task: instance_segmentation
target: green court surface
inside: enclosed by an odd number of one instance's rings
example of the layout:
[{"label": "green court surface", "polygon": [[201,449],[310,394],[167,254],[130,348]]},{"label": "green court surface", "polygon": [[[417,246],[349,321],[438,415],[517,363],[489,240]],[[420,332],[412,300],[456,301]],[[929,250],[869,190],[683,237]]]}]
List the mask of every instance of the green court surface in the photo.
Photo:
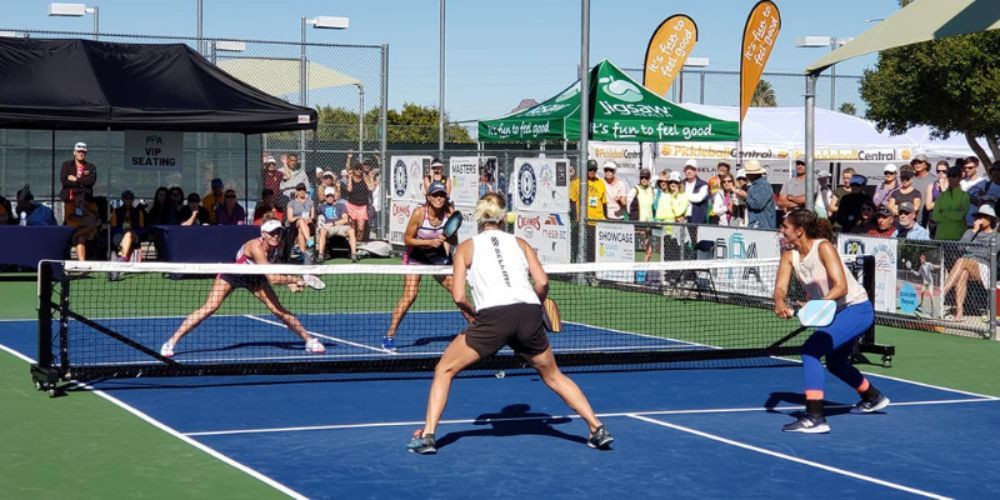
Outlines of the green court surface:
[{"label": "green court surface", "polygon": [[[15,498],[175,497],[258,498],[282,496],[277,490],[200,449],[163,431],[91,392],[73,392],[70,396],[52,399],[32,387],[26,362],[5,352],[0,352],[0,437],[0,491]],[[877,329],[877,342],[896,345],[897,351],[892,368],[870,365],[861,367],[864,371],[1000,397],[1000,342],[881,327]],[[36,286],[31,275],[8,275],[0,277],[0,319],[34,319]],[[162,281],[158,294],[168,293],[179,298],[167,306],[135,306],[117,314],[149,314],[193,309],[203,300],[204,280]],[[643,327],[632,318],[602,316],[570,304],[561,304],[564,319],[641,332]],[[101,289],[107,304],[121,304],[120,300],[138,293],[127,281],[108,286],[94,277],[82,281],[95,290]],[[553,281],[553,293],[579,297],[582,303],[590,303],[608,291]],[[338,304],[339,310],[383,310],[391,307],[399,297],[369,297],[362,303]],[[440,289],[421,294],[415,309],[450,307],[449,297]],[[693,317],[723,313],[734,305],[698,303],[690,309]],[[316,294],[317,299],[298,302],[305,312],[322,312],[330,303]],[[335,278],[328,278],[327,294],[339,292]],[[760,317],[757,324],[781,324],[777,320]],[[644,300],[671,301],[676,299],[647,295]],[[633,293],[620,293],[617,300],[629,300]],[[250,303],[240,300],[229,307],[246,307]],[[430,279],[425,279],[424,287],[439,287]],[[0,322],[0,343],[3,343],[3,326]],[[399,281],[397,276],[378,278]]]}]

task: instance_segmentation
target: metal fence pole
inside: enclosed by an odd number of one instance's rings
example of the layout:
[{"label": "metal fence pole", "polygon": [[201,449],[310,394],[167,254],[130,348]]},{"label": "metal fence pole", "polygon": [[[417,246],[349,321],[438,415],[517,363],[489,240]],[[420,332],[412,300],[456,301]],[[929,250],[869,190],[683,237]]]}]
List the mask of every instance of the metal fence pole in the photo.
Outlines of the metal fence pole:
[{"label": "metal fence pole", "polygon": [[705,72],[701,70],[700,75],[700,81],[699,104],[705,104]]},{"label": "metal fence pole", "polygon": [[[580,75],[580,97],[582,105],[580,107],[580,133],[578,145],[579,153],[579,168],[581,172],[585,172],[588,156],[588,141],[590,133],[589,98],[589,79],[590,67],[589,62],[590,28],[590,0],[581,0],[581,34]],[[580,188],[580,199],[583,203],[578,217],[582,232],[578,243],[577,254],[578,259],[585,259],[586,254],[585,229],[587,218],[587,187],[585,182],[581,182]]]},{"label": "metal fence pole", "polygon": [[382,181],[382,205],[381,209],[379,234],[388,240],[389,230],[390,197],[391,189],[391,165],[389,161],[387,147],[389,133],[387,119],[388,85],[388,44],[382,44],[380,49],[381,59],[380,106],[381,140],[380,148],[381,152],[381,160],[380,164]]},{"label": "metal fence pole", "polygon": [[997,341],[997,323],[996,319],[997,315],[997,254],[998,249],[996,238],[990,238],[990,278],[988,283],[989,289],[989,312],[988,325],[990,330],[989,335],[990,340]]}]

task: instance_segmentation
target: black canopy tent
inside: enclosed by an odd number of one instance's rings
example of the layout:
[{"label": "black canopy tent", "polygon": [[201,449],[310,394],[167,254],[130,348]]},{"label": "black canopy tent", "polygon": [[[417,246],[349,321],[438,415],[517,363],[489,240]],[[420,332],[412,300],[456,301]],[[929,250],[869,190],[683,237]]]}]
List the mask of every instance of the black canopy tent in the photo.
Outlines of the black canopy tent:
[{"label": "black canopy tent", "polygon": [[[107,130],[108,155],[110,159],[110,132],[129,130],[163,130],[187,132],[217,132],[240,133],[244,135],[244,198],[249,199],[247,134],[316,129],[318,116],[315,110],[290,104],[246,84],[213,65],[185,44],[130,44],[71,39],[62,40],[0,38],[0,128],[52,130],[52,174],[55,179],[55,130]],[[108,175],[108,200],[111,187]]]}]

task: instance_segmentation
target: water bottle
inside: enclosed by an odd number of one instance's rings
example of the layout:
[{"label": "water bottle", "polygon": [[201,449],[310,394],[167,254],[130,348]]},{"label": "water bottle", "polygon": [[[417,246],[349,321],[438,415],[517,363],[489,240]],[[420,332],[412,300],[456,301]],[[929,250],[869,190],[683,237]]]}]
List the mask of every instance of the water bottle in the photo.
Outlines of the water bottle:
[{"label": "water bottle", "polygon": [[19,222],[20,220],[20,226],[27,226],[27,215],[26,211],[21,211],[20,213],[20,217]]}]

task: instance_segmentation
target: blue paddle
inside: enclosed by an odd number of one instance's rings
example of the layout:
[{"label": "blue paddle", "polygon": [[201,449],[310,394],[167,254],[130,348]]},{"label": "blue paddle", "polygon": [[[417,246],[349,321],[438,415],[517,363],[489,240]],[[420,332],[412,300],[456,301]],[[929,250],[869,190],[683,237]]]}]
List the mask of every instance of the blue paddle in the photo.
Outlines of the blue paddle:
[{"label": "blue paddle", "polygon": [[446,239],[452,238],[457,233],[461,226],[463,221],[463,216],[457,209],[445,222],[443,228],[443,234]]},{"label": "blue paddle", "polygon": [[803,327],[825,327],[832,323],[838,306],[834,300],[810,300],[795,313]]}]

